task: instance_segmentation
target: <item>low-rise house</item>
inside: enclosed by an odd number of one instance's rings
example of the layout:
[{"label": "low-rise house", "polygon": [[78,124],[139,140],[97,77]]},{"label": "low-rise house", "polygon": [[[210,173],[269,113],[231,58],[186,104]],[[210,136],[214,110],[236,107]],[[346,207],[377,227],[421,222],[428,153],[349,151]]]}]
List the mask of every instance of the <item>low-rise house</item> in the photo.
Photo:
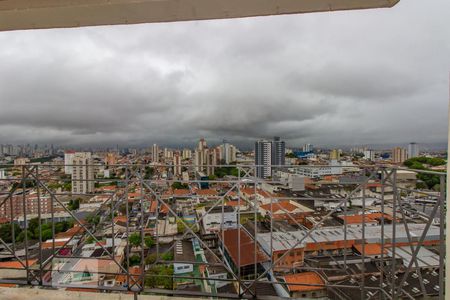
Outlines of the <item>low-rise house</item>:
[{"label": "low-rise house", "polygon": [[204,208],[198,213],[203,217],[202,222],[203,228],[205,233],[208,234],[218,232],[222,230],[229,229],[237,227],[237,214],[234,208],[229,206],[217,206],[213,208],[207,207]]},{"label": "low-rise house", "polygon": [[327,291],[324,280],[315,272],[303,272],[299,273],[286,275],[281,279],[286,283],[286,287],[289,293],[292,298],[307,298],[311,299],[323,298],[325,299],[327,295]]}]

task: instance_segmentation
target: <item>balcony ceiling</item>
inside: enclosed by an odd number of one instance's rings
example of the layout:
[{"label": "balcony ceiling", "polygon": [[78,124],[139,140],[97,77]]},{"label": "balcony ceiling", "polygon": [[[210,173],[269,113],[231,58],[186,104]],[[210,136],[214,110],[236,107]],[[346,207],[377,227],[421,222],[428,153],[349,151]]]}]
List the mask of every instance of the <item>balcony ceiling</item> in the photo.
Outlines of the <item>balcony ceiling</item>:
[{"label": "balcony ceiling", "polygon": [[46,28],[58,28],[88,26],[182,21],[195,20],[216,19],[302,13],[390,7],[394,6],[400,0],[0,0],[0,31],[12,30]]}]

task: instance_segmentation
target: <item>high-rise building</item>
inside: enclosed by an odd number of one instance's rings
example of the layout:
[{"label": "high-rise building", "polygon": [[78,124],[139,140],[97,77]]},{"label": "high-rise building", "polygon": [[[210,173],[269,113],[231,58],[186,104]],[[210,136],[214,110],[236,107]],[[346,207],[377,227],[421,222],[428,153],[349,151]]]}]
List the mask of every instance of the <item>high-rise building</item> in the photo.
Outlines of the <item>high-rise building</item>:
[{"label": "high-rise building", "polygon": [[339,161],[340,159],[340,150],[336,149],[333,149],[330,153],[330,160],[332,160]]},{"label": "high-rise building", "polygon": [[225,164],[229,164],[231,156],[230,158],[231,145],[225,140],[224,139],[222,147],[223,149],[223,159],[225,162]]},{"label": "high-rise building", "polygon": [[372,161],[376,160],[375,159],[375,151],[371,150],[365,150],[363,154],[364,154],[364,159]]},{"label": "high-rise building", "polygon": [[259,178],[267,178],[271,176],[272,167],[271,169],[272,161],[272,142],[265,140],[260,140],[255,142],[255,154],[256,176]]},{"label": "high-rise building", "polygon": [[203,150],[207,147],[207,146],[206,142],[204,138],[201,138],[199,141],[198,145],[198,149],[202,151]]},{"label": "high-rise building", "polygon": [[72,181],[72,193],[78,193],[82,194],[89,193],[93,193],[94,189],[94,169],[92,157],[90,152],[76,152],[73,158]]},{"label": "high-rise building", "polygon": [[417,143],[413,142],[408,145],[408,158],[412,158],[420,156],[419,155],[419,147]]},{"label": "high-rise building", "polygon": [[304,144],[302,148],[302,151],[305,152],[312,152],[313,150],[313,145],[311,144]]},{"label": "high-rise building", "polygon": [[203,167],[203,151],[198,149],[196,149],[194,153],[194,165],[195,171],[202,171]]},{"label": "high-rise building", "polygon": [[392,161],[395,163],[403,163],[407,158],[407,153],[406,149],[399,147],[395,147],[392,151]]},{"label": "high-rise building", "polygon": [[215,149],[210,149],[206,154],[206,172],[208,176],[214,174],[215,166],[216,164],[217,166],[217,157]]},{"label": "high-rise building", "polygon": [[110,152],[106,154],[105,159],[105,164],[109,166],[117,164],[117,162],[116,153],[112,152]]},{"label": "high-rise building", "polygon": [[164,148],[164,158],[170,159],[173,158],[173,151],[167,148]]},{"label": "high-rise building", "polygon": [[192,151],[189,149],[183,149],[182,154],[182,159],[190,159],[192,156]]},{"label": "high-rise building", "polygon": [[173,157],[174,175],[176,176],[180,176],[182,172],[181,159],[180,155],[177,152]]},{"label": "high-rise building", "polygon": [[65,174],[72,174],[72,169],[73,169],[71,165],[73,164],[73,158],[75,154],[75,151],[69,150],[64,152],[64,170]]},{"label": "high-rise building", "polygon": [[153,163],[158,163],[159,161],[159,148],[157,144],[153,144],[152,149],[152,159]]},{"label": "high-rise building", "polygon": [[272,142],[272,165],[281,166],[281,165],[285,165],[285,142],[281,141],[280,137],[274,137],[274,139]]},{"label": "high-rise building", "polygon": [[218,148],[218,159],[225,162],[225,164],[229,164],[237,160],[236,159],[237,148],[233,145],[224,140],[222,145]]}]

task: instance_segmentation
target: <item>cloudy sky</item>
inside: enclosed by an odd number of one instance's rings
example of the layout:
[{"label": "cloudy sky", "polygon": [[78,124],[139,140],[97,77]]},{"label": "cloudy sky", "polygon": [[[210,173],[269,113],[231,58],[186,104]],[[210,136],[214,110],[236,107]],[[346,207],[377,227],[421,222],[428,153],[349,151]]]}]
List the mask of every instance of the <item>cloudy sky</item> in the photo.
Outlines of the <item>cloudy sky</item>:
[{"label": "cloudy sky", "polygon": [[168,145],[189,144],[201,137],[218,141],[224,138],[239,144],[279,134],[293,146],[308,142],[319,145],[404,143],[410,141],[437,143],[446,141],[450,59],[450,0],[402,0],[395,8],[389,9],[176,23],[13,32],[0,32],[0,143],[53,143],[63,145],[149,145],[155,142]]}]

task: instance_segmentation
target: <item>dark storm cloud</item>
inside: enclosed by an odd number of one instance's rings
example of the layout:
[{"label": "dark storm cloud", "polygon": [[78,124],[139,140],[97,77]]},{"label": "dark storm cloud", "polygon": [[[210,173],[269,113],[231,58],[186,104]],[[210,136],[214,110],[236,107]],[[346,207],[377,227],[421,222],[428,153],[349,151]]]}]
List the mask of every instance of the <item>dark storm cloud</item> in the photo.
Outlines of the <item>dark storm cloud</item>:
[{"label": "dark storm cloud", "polygon": [[450,62],[450,23],[446,12],[450,10],[448,1],[435,1],[431,7],[426,1],[404,0],[392,9],[211,21],[0,33],[0,143],[19,142],[50,142],[70,145],[89,144],[113,144],[147,145],[154,142],[170,144],[187,144],[202,136],[219,141],[223,138],[239,142],[278,135],[287,139],[291,145],[307,142],[322,144],[369,143],[438,142],[446,140],[448,77]]}]

